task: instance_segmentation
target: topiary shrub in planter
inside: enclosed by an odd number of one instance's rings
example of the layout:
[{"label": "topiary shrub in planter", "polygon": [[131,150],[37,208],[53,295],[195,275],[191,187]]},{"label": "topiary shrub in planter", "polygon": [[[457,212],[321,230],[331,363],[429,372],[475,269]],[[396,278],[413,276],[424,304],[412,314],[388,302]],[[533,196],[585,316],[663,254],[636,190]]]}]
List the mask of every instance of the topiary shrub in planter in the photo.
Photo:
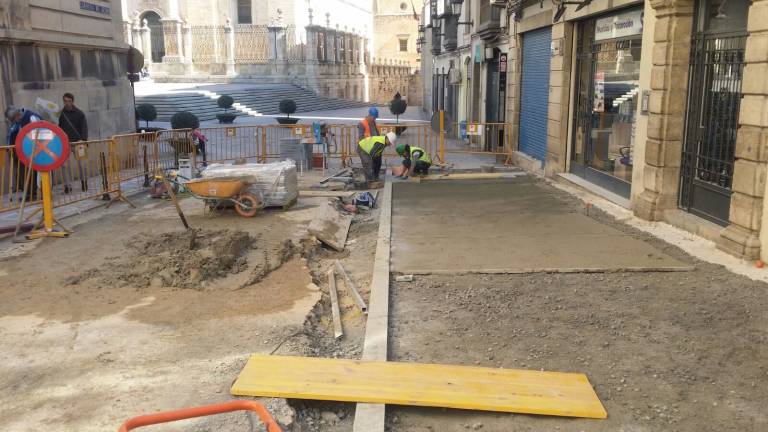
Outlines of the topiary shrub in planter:
[{"label": "topiary shrub in planter", "polygon": [[135,107],[136,117],[140,120],[146,122],[146,126],[148,129],[148,122],[153,121],[157,118],[157,111],[153,104],[141,104]]},{"label": "topiary shrub in planter", "polygon": [[217,100],[217,104],[219,107],[224,109],[224,113],[220,113],[216,115],[219,123],[225,124],[229,124],[233,123],[236,117],[236,114],[228,112],[234,103],[234,99],[228,95],[221,95]]},{"label": "topiary shrub in planter", "polygon": [[407,126],[399,126],[399,119],[399,115],[401,115],[406,111],[407,107],[407,102],[403,99],[397,97],[391,101],[389,107],[391,113],[396,116],[396,122],[398,126],[396,126],[395,131],[398,136],[402,134],[406,130]]},{"label": "topiary shrub in planter", "polygon": [[[173,130],[184,129],[196,129],[200,127],[199,119],[192,113],[185,111],[181,111],[174,114],[171,118],[171,125]],[[168,140],[169,145],[173,148],[177,155],[184,154],[188,154],[192,152],[192,143],[191,134],[184,132],[175,134],[170,138]]]},{"label": "topiary shrub in planter", "polygon": [[278,117],[276,118],[279,124],[295,124],[300,120],[297,118],[291,118],[290,115],[297,111],[297,106],[295,102],[291,99],[283,99],[279,104],[279,111],[287,115],[287,117]]}]

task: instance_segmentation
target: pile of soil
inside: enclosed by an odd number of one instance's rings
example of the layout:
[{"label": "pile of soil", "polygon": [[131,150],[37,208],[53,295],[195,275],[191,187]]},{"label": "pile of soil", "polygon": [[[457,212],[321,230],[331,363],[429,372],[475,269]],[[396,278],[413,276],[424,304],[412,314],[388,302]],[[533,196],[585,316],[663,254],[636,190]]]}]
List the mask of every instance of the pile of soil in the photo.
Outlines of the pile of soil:
[{"label": "pile of soil", "polygon": [[[89,270],[82,274],[67,279],[65,283],[72,285],[94,278],[114,286],[131,286],[139,288],[164,286],[169,287],[201,289],[204,282],[242,272],[248,268],[247,255],[256,248],[256,240],[245,231],[225,230],[208,230],[197,229],[180,232],[165,233],[158,235],[141,233],[135,236],[126,243],[127,253],[122,256],[110,258],[111,263],[103,268]],[[271,266],[267,261],[267,266],[259,265],[259,275],[253,281],[259,280],[269,272]],[[281,263],[288,259],[282,255],[292,255],[292,247],[289,252],[281,252],[279,259]]]}]

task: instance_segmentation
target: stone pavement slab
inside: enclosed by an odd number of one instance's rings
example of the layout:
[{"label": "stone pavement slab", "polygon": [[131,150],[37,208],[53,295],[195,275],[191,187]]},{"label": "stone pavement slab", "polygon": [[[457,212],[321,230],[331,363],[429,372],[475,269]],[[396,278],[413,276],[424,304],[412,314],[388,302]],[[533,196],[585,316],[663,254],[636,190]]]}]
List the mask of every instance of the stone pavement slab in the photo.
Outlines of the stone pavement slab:
[{"label": "stone pavement slab", "polygon": [[405,182],[394,184],[392,257],[393,271],[400,273],[504,273],[597,271],[690,270],[689,266],[671,257],[635,236],[606,225],[586,215],[583,208],[558,196],[559,192],[527,175],[510,180],[478,181],[448,181],[423,183]]}]

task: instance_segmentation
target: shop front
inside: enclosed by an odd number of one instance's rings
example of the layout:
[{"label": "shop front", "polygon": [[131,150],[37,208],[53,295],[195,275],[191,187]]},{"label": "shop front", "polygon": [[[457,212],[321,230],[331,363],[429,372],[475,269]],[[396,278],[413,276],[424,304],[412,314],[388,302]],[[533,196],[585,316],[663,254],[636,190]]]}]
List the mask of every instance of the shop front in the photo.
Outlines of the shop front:
[{"label": "shop front", "polygon": [[640,64],[643,24],[643,7],[634,7],[595,17],[576,23],[576,36],[575,95],[570,160],[570,171],[592,183],[624,197],[630,197],[635,145],[636,121],[642,96],[640,90]]}]

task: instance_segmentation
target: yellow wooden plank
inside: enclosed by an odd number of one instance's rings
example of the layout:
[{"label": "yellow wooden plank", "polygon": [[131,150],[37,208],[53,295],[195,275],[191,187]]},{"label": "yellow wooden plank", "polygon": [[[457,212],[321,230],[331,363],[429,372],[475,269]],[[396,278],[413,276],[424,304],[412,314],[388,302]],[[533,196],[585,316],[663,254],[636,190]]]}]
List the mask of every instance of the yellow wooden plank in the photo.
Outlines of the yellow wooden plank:
[{"label": "yellow wooden plank", "polygon": [[582,374],[430,364],[276,356],[252,355],[231,389],[232,395],[245,396],[275,397],[437,407],[590,418],[606,418],[607,414],[586,376]]}]

